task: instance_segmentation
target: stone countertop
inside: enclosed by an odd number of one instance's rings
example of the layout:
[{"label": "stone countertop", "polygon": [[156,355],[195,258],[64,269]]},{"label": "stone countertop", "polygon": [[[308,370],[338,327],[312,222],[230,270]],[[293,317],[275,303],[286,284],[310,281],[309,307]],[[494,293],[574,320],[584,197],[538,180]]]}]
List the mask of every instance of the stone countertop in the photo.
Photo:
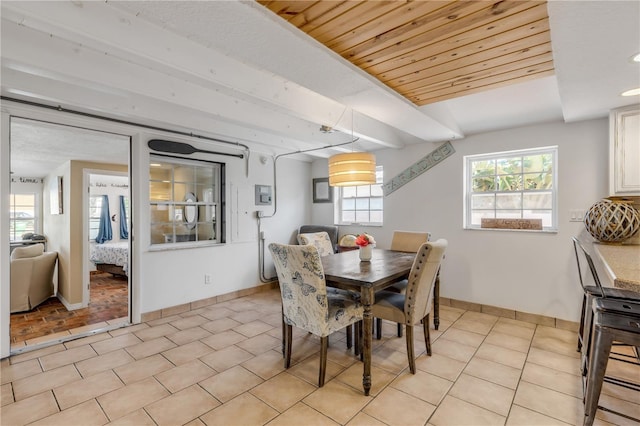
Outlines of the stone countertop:
[{"label": "stone countertop", "polygon": [[604,263],[607,273],[612,280],[615,287],[626,289],[638,292],[640,292],[640,245],[616,245],[599,243],[595,242],[593,245],[597,254],[598,254]]}]

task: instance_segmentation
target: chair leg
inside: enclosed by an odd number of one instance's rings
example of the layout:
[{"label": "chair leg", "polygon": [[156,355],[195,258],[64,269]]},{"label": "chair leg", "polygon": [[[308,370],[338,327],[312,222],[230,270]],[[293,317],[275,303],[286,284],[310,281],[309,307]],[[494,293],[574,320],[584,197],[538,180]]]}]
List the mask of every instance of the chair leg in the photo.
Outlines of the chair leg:
[{"label": "chair leg", "polygon": [[283,323],[286,331],[284,335],[285,337],[285,353],[284,368],[287,369],[290,367],[291,360],[292,338],[292,326],[285,323]]},{"label": "chair leg", "polygon": [[413,326],[406,324],[406,340],[407,352],[409,363],[410,370],[411,374],[415,374],[416,370],[414,351],[413,330]]},{"label": "chair leg", "polygon": [[318,386],[323,387],[324,385],[326,373],[327,354],[328,344],[328,336],[324,336],[326,337],[321,337],[321,345],[320,364],[319,377]]},{"label": "chair leg", "polygon": [[351,349],[351,348],[353,344],[353,333],[352,328],[354,328],[350,325],[349,324],[346,328],[346,339],[347,349]]},{"label": "chair leg", "polygon": [[403,336],[403,327],[401,323],[397,323],[397,336],[400,338],[404,337]]},{"label": "chair leg", "polygon": [[282,349],[283,359],[286,355],[285,348],[286,340],[285,336],[286,332],[286,326],[284,318],[284,310],[283,305],[281,305],[282,323]]},{"label": "chair leg", "polygon": [[581,353],[583,343],[584,335],[585,318],[586,300],[587,298],[585,293],[583,297],[581,312],[581,316],[578,334],[578,338],[577,351]]},{"label": "chair leg", "polygon": [[376,336],[377,340],[381,340],[382,334],[382,319],[380,318],[375,318]]},{"label": "chair leg", "polygon": [[354,353],[356,356],[360,355],[360,354],[362,350],[361,346],[362,338],[362,321],[359,321],[354,324]]},{"label": "chair leg", "polygon": [[430,356],[432,355],[430,338],[429,321],[429,314],[427,314],[423,319],[422,321],[423,325],[423,329],[425,341],[427,355]]}]

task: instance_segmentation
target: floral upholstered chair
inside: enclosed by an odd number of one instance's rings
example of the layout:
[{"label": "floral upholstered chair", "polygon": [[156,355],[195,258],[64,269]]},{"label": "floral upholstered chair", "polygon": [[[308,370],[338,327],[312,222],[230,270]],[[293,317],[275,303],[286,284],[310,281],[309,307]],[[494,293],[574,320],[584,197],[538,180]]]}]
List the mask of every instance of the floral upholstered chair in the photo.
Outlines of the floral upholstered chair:
[{"label": "floral upholstered chair", "polygon": [[299,245],[314,245],[317,249],[321,257],[322,256],[332,255],[335,253],[333,245],[331,241],[327,232],[317,232],[313,233],[306,233],[298,234],[297,238]]},{"label": "floral upholstered chair", "polygon": [[327,289],[320,257],[318,251],[314,245],[287,245],[272,243],[269,247],[277,273],[281,292],[284,324],[283,330],[285,347],[285,368],[289,368],[291,360],[292,334],[292,326],[303,329],[321,338],[321,350],[318,386],[322,387],[325,381],[328,340],[328,336],[334,332],[360,322],[363,318],[363,308],[359,302],[349,297],[327,293]]},{"label": "floral upholstered chair", "polygon": [[414,353],[413,326],[422,322],[427,353],[431,357],[431,348],[429,328],[429,316],[433,302],[435,281],[442,262],[447,245],[447,240],[441,239],[434,242],[426,242],[422,244],[417,253],[410,274],[405,294],[384,290],[376,293],[375,302],[372,308],[373,316],[406,325],[406,344],[410,370],[413,375],[416,371]]}]

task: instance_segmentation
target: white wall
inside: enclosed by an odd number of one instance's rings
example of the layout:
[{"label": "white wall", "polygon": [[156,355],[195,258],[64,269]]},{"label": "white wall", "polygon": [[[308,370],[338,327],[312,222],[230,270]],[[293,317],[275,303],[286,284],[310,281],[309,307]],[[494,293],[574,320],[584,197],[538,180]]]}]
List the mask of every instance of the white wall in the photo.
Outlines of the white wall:
[{"label": "white wall", "polygon": [[[581,223],[569,222],[569,209],[585,209],[608,193],[608,122],[605,118],[571,124],[553,123],[475,135],[453,142],[456,153],[384,199],[384,227],[366,230],[375,236],[380,247],[389,247],[393,230],[425,230],[432,233],[433,239],[446,238],[449,243],[442,275],[441,296],[575,321],[579,320],[581,297],[572,250],[571,237],[584,228]],[[536,233],[509,231],[463,230],[463,156],[468,155],[547,146],[558,145],[559,200],[558,205],[559,228],[557,233]],[[386,182],[439,145],[428,143],[399,150],[376,151],[377,163],[383,165]],[[314,204],[312,208],[313,223],[331,223],[333,211],[326,205]],[[314,177],[326,176],[326,161],[316,161],[313,166]],[[363,227],[341,227],[341,234],[362,232]]]}]

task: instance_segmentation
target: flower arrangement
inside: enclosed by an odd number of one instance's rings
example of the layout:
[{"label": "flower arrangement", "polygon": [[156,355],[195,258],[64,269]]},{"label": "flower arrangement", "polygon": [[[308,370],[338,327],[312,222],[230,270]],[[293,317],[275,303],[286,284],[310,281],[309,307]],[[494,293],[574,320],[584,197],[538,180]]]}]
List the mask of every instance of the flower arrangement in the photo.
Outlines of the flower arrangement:
[{"label": "flower arrangement", "polygon": [[374,237],[368,234],[364,233],[360,234],[356,237],[355,244],[360,247],[365,247],[369,245],[373,245],[376,243]]}]

